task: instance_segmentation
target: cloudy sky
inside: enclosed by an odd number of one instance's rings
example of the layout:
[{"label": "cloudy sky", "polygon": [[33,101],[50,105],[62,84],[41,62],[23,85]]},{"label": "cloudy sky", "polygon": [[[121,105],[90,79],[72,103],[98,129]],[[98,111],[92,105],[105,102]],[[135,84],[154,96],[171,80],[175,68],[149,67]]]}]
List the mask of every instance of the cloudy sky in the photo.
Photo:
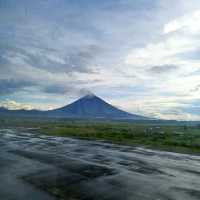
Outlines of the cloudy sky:
[{"label": "cloudy sky", "polygon": [[0,0],[0,105],[11,109],[26,108],[49,109],[62,106],[91,91],[113,104],[130,112],[150,116],[167,119],[192,120],[200,120],[200,0],[83,0]]}]

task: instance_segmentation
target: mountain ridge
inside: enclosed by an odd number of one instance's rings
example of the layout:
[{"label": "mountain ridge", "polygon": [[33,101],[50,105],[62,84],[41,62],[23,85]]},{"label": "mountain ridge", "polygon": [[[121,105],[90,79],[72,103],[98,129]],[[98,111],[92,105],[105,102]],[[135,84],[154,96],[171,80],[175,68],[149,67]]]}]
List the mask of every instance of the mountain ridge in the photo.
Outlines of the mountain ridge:
[{"label": "mountain ridge", "polygon": [[78,118],[85,119],[83,118],[102,119],[127,119],[140,120],[144,120],[151,119],[146,117],[130,113],[122,110],[108,103],[99,97],[93,94],[88,94],[69,104],[60,108],[45,111],[35,110],[10,110],[3,108],[2,110],[0,107],[0,115],[4,114],[17,116],[44,117],[66,118]]}]

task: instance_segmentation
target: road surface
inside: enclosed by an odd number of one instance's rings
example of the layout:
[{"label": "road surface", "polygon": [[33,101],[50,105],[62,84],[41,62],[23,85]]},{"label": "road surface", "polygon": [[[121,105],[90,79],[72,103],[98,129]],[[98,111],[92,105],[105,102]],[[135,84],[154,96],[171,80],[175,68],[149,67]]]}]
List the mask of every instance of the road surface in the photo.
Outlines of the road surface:
[{"label": "road surface", "polygon": [[77,200],[200,200],[200,156],[196,156],[152,150],[141,148],[116,145],[101,142],[81,140],[48,136],[43,136],[28,129],[0,129],[0,199],[5,200],[54,200],[58,199]]}]

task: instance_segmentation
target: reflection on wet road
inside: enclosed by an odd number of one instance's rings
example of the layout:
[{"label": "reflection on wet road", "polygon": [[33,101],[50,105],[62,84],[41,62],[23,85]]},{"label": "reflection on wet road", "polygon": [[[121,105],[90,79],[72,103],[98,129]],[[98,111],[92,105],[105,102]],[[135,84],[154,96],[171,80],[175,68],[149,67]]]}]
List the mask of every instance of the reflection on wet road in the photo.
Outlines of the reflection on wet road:
[{"label": "reflection on wet road", "polygon": [[52,200],[56,199],[79,200],[200,200],[200,156],[194,156],[182,154],[150,150],[125,146],[116,145],[98,142],[48,136],[44,136],[34,133],[27,129],[0,129],[0,196],[2,200]]}]

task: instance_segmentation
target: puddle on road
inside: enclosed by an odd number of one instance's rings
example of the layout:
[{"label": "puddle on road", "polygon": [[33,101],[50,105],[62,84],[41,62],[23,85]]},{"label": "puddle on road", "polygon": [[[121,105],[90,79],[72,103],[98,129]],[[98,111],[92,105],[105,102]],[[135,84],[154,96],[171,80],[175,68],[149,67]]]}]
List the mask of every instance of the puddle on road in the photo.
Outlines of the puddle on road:
[{"label": "puddle on road", "polygon": [[[67,200],[71,199],[76,200],[97,200],[96,194],[95,190],[93,193],[92,191],[88,192],[91,188],[91,181],[93,186],[94,186],[96,180],[115,175],[117,171],[111,168],[106,167],[98,165],[91,164],[80,160],[74,160],[69,158],[65,158],[57,156],[55,157],[51,155],[41,154],[34,152],[27,152],[17,150],[19,151],[12,151],[12,153],[31,159],[39,161],[43,163],[52,165],[56,169],[52,170],[47,170],[37,171],[33,173],[23,176],[23,180],[61,199],[65,199]],[[117,199],[112,197],[111,199]],[[103,199],[102,197],[98,200]]]}]

